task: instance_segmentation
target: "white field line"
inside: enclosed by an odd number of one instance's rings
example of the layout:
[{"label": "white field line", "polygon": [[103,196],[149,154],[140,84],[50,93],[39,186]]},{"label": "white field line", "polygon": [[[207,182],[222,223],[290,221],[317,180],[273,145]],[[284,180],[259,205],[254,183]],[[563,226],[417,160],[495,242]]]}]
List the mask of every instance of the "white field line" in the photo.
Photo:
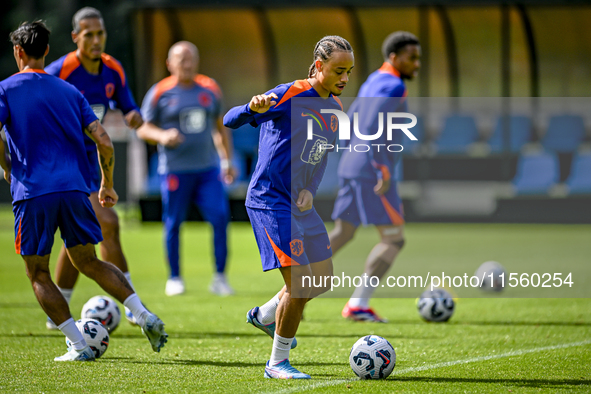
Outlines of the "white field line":
[{"label": "white field line", "polygon": [[[532,353],[575,347],[591,344],[591,340],[576,342],[550,346],[518,350],[499,354],[452,361],[425,365],[418,367],[412,367],[400,369],[396,369],[392,372],[391,376],[409,373],[441,368],[464,364],[491,360],[522,355]],[[313,390],[318,388],[342,384],[358,380],[356,377],[351,379],[343,379],[320,382],[304,386],[291,388],[272,392],[272,394],[286,394]]]}]

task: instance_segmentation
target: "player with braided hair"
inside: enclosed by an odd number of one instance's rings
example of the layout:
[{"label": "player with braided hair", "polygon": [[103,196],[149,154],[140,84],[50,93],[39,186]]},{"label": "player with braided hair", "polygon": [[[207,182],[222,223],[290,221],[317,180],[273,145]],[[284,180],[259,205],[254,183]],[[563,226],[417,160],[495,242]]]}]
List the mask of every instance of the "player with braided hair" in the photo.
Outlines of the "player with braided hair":
[{"label": "player with braided hair", "polygon": [[[279,85],[265,93],[252,97],[249,103],[231,109],[224,117],[224,125],[235,129],[249,122],[253,126],[261,125],[258,161],[248,189],[246,205],[260,253],[264,271],[279,269],[285,282],[283,289],[262,307],[256,307],[247,312],[247,321],[273,338],[272,355],[265,368],[265,377],[285,379],[310,379],[309,375],[300,372],[289,364],[289,351],[296,346],[295,336],[305,303],[324,292],[330,287],[303,288],[302,278],[332,276],[332,253],[326,228],[313,206],[313,200],[327,164],[326,150],[321,145],[334,143],[336,136],[331,123],[318,122],[311,139],[307,139],[306,110],[320,120],[320,103],[323,109],[343,109],[338,97],[347,84],[354,62],[352,46],[340,36],[326,36],[315,45],[313,63],[310,67],[307,79]],[[300,106],[301,99],[316,109]]]}]

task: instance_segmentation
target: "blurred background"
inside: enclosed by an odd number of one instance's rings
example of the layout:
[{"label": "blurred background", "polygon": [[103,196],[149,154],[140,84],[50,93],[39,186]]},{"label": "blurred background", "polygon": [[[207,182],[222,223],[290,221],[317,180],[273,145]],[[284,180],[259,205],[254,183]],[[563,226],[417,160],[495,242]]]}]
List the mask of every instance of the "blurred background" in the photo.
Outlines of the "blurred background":
[{"label": "blurred background", "polygon": [[[264,92],[280,83],[305,78],[315,44],[323,35],[336,34],[347,38],[354,47],[356,66],[344,96],[354,97],[365,78],[382,64],[381,43],[388,34],[397,30],[409,30],[421,39],[422,63],[419,77],[408,83],[410,111],[420,118],[414,131],[420,142],[406,146],[397,172],[408,221],[433,221],[591,223],[591,23],[591,1],[409,1],[333,0],[322,2],[302,1],[220,1],[4,0],[0,7],[0,79],[17,72],[8,35],[22,20],[45,19],[52,30],[51,49],[46,64],[75,49],[70,37],[72,15],[82,6],[93,6],[103,13],[108,34],[106,52],[122,62],[138,105],[150,86],[168,75],[165,64],[168,48],[179,39],[193,41],[200,50],[200,72],[216,79],[223,91],[225,108],[247,102],[253,94]],[[104,120],[117,148],[117,191],[129,208],[140,206],[143,220],[160,220],[160,204],[154,150],[138,140],[122,123],[120,112],[114,111]],[[258,130],[249,126],[233,132],[239,180],[228,188],[234,220],[247,220],[243,205],[247,183],[256,163]],[[336,166],[339,154],[330,154],[328,169],[315,203],[322,216],[328,220],[336,191]],[[9,186],[0,184],[0,203],[10,203]],[[199,219],[198,212],[192,211],[192,218]]]}]

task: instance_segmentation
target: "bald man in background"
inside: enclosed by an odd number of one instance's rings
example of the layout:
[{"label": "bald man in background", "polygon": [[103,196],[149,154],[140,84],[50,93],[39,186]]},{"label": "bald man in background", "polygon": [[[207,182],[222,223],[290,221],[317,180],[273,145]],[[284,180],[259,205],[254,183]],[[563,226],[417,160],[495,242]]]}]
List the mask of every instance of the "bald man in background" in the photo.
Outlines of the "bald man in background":
[{"label": "bald man in background", "polygon": [[216,271],[209,289],[214,295],[225,296],[234,294],[225,275],[227,256],[227,227],[229,220],[229,206],[222,182],[231,183],[234,178],[234,171],[230,163],[232,151],[230,134],[222,124],[221,111],[221,90],[214,80],[198,73],[199,55],[196,45],[182,40],[170,48],[166,64],[171,75],[152,86],[144,98],[142,108],[144,122],[137,135],[149,143],[158,144],[158,173],[161,177],[164,235],[170,274],[166,284],[165,292],[169,297],[185,293],[185,286],[180,271],[179,241],[180,227],[185,220],[191,203],[195,203],[204,219],[212,224],[214,235],[214,250]]}]

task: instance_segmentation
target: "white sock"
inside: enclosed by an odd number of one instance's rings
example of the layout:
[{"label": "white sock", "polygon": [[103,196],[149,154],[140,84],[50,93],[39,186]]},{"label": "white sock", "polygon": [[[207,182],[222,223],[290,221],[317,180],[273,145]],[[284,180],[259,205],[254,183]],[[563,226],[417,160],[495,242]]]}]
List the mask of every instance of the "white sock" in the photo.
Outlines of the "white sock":
[{"label": "white sock", "polygon": [[282,337],[275,333],[271,357],[269,361],[269,365],[272,366],[276,365],[285,360],[289,358],[289,354],[291,347],[294,338],[286,338]]},{"label": "white sock", "polygon": [[274,322],[276,313],[277,307],[280,301],[278,292],[273,298],[266,303],[260,307],[256,317],[259,322],[266,325]]},{"label": "white sock", "polygon": [[135,318],[137,323],[140,327],[144,327],[145,320],[149,313],[142,303],[138,295],[134,293],[127,298],[123,303],[124,306],[130,310]]},{"label": "white sock", "polygon": [[363,309],[369,308],[369,298],[354,298],[352,297],[349,301],[348,303],[350,307],[357,308],[365,308]]},{"label": "white sock", "polygon": [[58,287],[58,289],[62,295],[65,299],[68,304],[69,304],[73,293],[73,289],[66,289]]},{"label": "white sock", "polygon": [[130,272],[124,272],[123,274],[129,283],[132,289],[135,291],[135,289],[132,283],[131,276]]},{"label": "white sock", "polygon": [[75,350],[79,351],[88,346],[82,334],[78,329],[73,319],[74,318],[70,318],[58,326],[59,330],[67,337]]},{"label": "white sock", "polygon": [[365,285],[362,281],[361,285],[356,288],[351,297],[348,303],[352,307],[369,308],[369,302],[375,291],[376,287],[371,286],[370,281],[366,281]]}]

